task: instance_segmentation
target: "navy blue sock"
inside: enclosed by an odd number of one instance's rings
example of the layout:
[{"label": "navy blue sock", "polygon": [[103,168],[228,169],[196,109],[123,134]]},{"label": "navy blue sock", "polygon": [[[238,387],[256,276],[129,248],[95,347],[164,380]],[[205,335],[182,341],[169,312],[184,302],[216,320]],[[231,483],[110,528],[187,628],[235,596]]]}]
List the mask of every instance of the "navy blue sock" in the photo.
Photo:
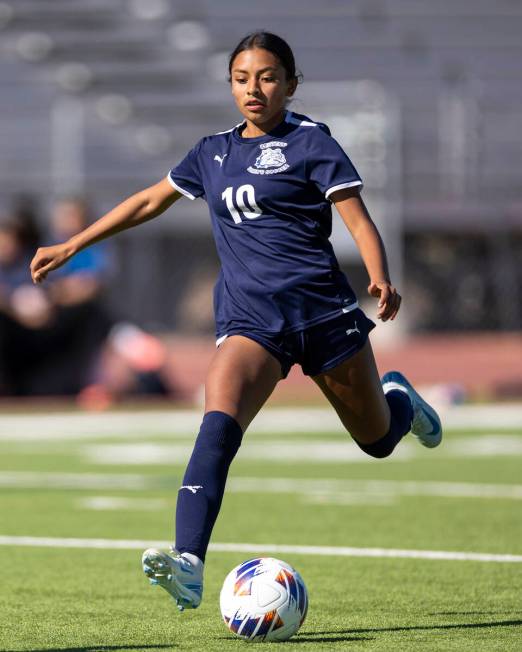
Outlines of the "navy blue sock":
[{"label": "navy blue sock", "polygon": [[240,446],[243,433],[240,426],[234,418],[220,411],[213,411],[205,414],[178,495],[176,514],[176,549],[180,552],[190,552],[204,561],[212,530],[220,509],[229,467]]},{"label": "navy blue sock", "polygon": [[407,394],[399,390],[391,390],[385,396],[389,406],[391,415],[390,426],[389,431],[380,439],[370,444],[364,444],[356,442],[361,449],[370,456],[377,458],[384,458],[390,455],[404,435],[410,432],[413,415],[413,411],[410,400]]}]

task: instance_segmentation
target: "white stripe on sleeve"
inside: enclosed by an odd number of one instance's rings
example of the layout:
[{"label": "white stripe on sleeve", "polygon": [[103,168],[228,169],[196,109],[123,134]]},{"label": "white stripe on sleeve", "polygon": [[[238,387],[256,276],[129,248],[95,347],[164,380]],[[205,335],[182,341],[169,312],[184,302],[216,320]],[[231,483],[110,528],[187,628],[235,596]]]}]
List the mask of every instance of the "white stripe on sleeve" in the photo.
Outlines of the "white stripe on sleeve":
[{"label": "white stripe on sleeve", "polygon": [[361,180],[356,180],[354,181],[340,184],[332,187],[328,189],[325,193],[325,198],[328,199],[331,194],[338,190],[344,189],[357,186],[361,186],[362,189],[363,184]]},{"label": "white stripe on sleeve", "polygon": [[195,200],[197,198],[196,197],[186,190],[182,188],[177,184],[175,183],[169,174],[167,178],[171,186],[178,191],[183,195],[191,200]]}]

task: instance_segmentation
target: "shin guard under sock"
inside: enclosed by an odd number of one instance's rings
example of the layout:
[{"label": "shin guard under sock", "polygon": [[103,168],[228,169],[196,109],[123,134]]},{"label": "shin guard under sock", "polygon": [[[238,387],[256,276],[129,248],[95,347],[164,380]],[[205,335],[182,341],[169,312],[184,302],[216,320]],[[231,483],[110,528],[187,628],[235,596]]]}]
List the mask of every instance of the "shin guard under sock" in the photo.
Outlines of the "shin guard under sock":
[{"label": "shin guard under sock", "polygon": [[234,418],[220,411],[213,411],[205,414],[178,495],[176,514],[176,548],[180,553],[189,552],[204,561],[212,530],[220,509],[229,467],[240,446],[243,432]]},{"label": "shin guard under sock", "polygon": [[413,411],[410,400],[407,394],[399,390],[392,390],[385,394],[390,410],[390,427],[388,432],[380,439],[370,444],[355,443],[366,453],[371,456],[377,458],[384,458],[390,455],[404,435],[410,432],[413,415]]}]

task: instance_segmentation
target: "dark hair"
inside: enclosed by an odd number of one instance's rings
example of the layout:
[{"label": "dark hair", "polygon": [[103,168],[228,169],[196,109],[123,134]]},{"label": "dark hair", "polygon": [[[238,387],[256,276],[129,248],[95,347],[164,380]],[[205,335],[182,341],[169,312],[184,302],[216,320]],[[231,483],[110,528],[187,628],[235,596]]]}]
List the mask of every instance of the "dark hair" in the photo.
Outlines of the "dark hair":
[{"label": "dark hair", "polygon": [[14,198],[11,210],[11,223],[19,238],[23,245],[32,250],[41,244],[42,235],[37,215],[38,211],[37,200],[31,195],[20,194]]},{"label": "dark hair", "polygon": [[293,53],[290,47],[286,41],[280,37],[272,33],[264,31],[256,31],[246,36],[241,40],[232,53],[229,58],[229,83],[231,79],[232,66],[235,59],[241,52],[256,48],[264,49],[270,52],[278,58],[286,73],[287,80],[293,80],[300,81],[302,75],[296,71],[295,61]]}]

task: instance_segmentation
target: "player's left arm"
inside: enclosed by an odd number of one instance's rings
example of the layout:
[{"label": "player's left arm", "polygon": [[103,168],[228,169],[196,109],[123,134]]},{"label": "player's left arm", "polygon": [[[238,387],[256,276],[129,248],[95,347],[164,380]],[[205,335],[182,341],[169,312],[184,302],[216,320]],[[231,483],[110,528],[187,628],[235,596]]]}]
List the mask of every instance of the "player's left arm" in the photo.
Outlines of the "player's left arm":
[{"label": "player's left arm", "polygon": [[330,197],[351,234],[359,250],[371,281],[368,290],[370,295],[379,299],[377,317],[383,321],[392,320],[396,317],[401,303],[401,297],[391,282],[385,249],[379,233],[369,214],[357,188],[347,188],[333,193]]}]

